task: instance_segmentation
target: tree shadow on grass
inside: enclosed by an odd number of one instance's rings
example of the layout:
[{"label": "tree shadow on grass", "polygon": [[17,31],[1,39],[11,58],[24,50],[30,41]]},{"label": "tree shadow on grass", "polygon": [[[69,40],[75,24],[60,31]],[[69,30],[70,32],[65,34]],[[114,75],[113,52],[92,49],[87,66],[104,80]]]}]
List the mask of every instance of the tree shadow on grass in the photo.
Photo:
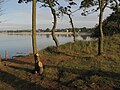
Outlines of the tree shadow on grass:
[{"label": "tree shadow on grass", "polygon": [[32,69],[22,67],[18,67],[10,65],[8,67],[18,70],[20,70],[30,73],[34,74],[34,70]]},{"label": "tree shadow on grass", "polygon": [[[1,81],[8,84],[14,88],[16,89],[14,90],[45,90],[47,89],[43,87],[34,83],[30,82],[27,81],[13,75],[9,73],[4,71],[0,71],[0,78],[1,76],[0,81]],[[8,89],[9,89],[9,88],[8,87]]]},{"label": "tree shadow on grass", "polygon": [[55,49],[46,48],[48,49],[44,49],[48,52],[54,54],[61,55],[59,54],[69,56],[75,58],[80,58],[89,59],[95,56],[91,55],[88,55],[88,54],[80,56],[81,55],[75,54],[69,54],[63,51],[58,51],[55,47]]},{"label": "tree shadow on grass", "polygon": [[[53,68],[57,68],[58,72],[58,77],[57,81],[63,85],[71,87],[73,87],[68,85],[72,84],[75,80],[76,82],[79,78],[79,80],[83,80],[85,82],[89,82],[91,77],[94,76],[100,77],[104,79],[105,81],[105,83],[106,85],[110,83],[107,82],[111,82],[111,79],[114,84],[112,87],[112,88],[116,89],[120,89],[120,73],[117,73],[108,71],[104,71],[97,69],[85,70],[81,69],[80,71],[80,69],[70,68],[62,67],[51,65],[47,65],[44,67]],[[65,73],[66,73],[66,72],[70,74],[68,75],[74,74],[78,75],[74,78],[66,81],[64,79],[64,82],[61,81],[61,78],[63,78]],[[67,76],[66,77],[67,79]],[[87,83],[86,84],[87,86]]]}]

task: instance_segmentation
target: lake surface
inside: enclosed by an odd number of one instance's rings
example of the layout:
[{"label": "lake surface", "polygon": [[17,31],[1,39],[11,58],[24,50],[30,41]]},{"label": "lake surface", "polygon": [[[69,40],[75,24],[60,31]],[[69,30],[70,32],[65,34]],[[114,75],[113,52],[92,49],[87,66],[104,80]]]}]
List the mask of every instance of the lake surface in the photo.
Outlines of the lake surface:
[{"label": "lake surface", "polygon": [[[0,34],[0,53],[2,56],[3,59],[5,56],[5,51],[8,51],[9,55],[9,59],[10,58],[13,56],[24,55],[28,55],[31,51],[32,53],[32,36],[30,35],[14,35]],[[37,46],[38,50],[40,50],[46,48],[48,46],[55,45],[54,41],[52,39],[51,35],[37,35]],[[73,37],[70,35],[57,35],[58,41],[59,39],[60,44],[64,44],[68,42],[72,42],[73,41]],[[81,37],[79,34],[77,37],[78,40],[84,40],[82,39],[86,40],[90,40],[91,38],[88,36]]]}]

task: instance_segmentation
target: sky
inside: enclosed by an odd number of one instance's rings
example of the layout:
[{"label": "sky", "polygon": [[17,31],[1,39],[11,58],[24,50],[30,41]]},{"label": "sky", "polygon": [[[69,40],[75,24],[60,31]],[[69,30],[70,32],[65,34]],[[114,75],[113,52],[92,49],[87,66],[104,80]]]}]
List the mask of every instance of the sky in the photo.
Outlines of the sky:
[{"label": "sky", "polygon": [[[31,29],[32,27],[32,3],[26,3],[28,4],[22,3],[23,4],[18,4],[18,0],[7,0],[4,4],[3,2],[2,8],[4,11],[3,10],[3,14],[4,15],[0,16],[0,21],[2,21],[2,23],[0,23],[0,28],[1,32],[3,30],[24,30]],[[91,28],[95,26],[97,23],[98,25],[98,18],[99,14],[98,12],[93,14],[91,14],[87,16],[81,16],[81,11],[79,11],[77,12],[72,15],[74,24],[76,28],[80,28],[85,27]],[[38,8],[40,7],[40,3],[37,3],[37,29],[41,29],[52,28],[52,26],[53,18],[49,8]],[[71,26],[69,22],[69,18],[68,17],[64,15],[63,17],[59,18],[58,17],[57,24],[57,29],[67,28],[71,28]],[[105,9],[104,19],[108,16],[109,16],[111,12],[108,8],[106,11]],[[80,0],[75,0],[78,1],[78,5],[80,4]],[[64,2],[61,3],[64,4]],[[75,9],[75,7],[72,8]]]}]

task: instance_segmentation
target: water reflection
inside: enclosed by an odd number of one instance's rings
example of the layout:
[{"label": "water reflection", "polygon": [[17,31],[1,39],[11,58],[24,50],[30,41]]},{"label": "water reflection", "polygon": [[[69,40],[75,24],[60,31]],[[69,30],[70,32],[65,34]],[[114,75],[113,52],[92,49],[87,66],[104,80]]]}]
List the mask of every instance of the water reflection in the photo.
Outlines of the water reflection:
[{"label": "water reflection", "polygon": [[[9,53],[9,58],[16,55],[21,54],[25,54],[25,55],[31,52],[32,52],[32,36],[30,35],[17,35],[19,34],[15,35],[12,35],[0,34],[0,53],[2,56],[3,58],[5,55],[5,51],[8,51]],[[54,42],[51,35],[37,35],[37,47],[39,50],[48,47],[46,46],[55,45],[55,43]],[[58,40],[59,40],[60,44],[62,44],[73,41],[73,36],[69,34],[67,36],[67,34],[65,35],[56,35]],[[83,36],[77,35],[76,39],[77,38],[79,40],[89,40],[92,39],[88,36]]]},{"label": "water reflection", "polygon": [[87,36],[86,35],[82,35],[80,36],[84,39],[82,40],[86,40],[87,38]]},{"label": "water reflection", "polygon": [[46,34],[46,38],[49,38],[50,37],[49,33],[47,36]]},{"label": "water reflection", "polygon": [[[62,35],[59,34],[55,35],[59,38],[60,37],[73,37],[73,35],[69,34],[64,34]],[[46,38],[50,38],[51,35],[49,34],[44,35],[40,34],[37,36],[46,36]],[[76,35],[76,37],[79,37],[81,35]],[[85,37],[83,36],[87,37],[87,34],[86,36],[84,35],[80,37]]]}]

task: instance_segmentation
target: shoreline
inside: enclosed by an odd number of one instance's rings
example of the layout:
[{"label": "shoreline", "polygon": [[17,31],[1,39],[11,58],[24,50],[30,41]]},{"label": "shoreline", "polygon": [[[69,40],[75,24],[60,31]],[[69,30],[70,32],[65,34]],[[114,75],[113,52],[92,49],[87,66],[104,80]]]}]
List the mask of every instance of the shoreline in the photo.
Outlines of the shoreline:
[{"label": "shoreline", "polygon": [[[0,32],[0,34],[11,35],[32,35],[32,32]],[[74,33],[72,32],[55,32],[56,35],[72,35]],[[35,34],[40,35],[51,35],[51,32],[38,32]],[[82,32],[80,33],[76,33],[78,36],[78,34],[81,35],[91,35],[91,33]]]}]

